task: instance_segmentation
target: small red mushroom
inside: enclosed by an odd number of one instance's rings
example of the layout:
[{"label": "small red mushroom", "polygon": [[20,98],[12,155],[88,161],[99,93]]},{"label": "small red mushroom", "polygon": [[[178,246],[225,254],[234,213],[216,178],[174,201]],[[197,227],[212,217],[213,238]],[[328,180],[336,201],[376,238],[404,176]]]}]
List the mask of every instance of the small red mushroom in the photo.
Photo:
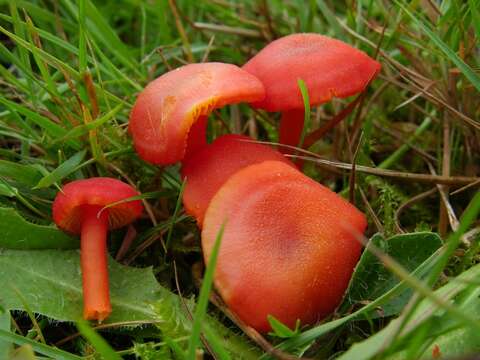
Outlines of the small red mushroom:
[{"label": "small red mushroom", "polygon": [[245,167],[231,176],[212,198],[205,215],[202,234],[202,246],[206,263],[208,263],[218,233],[224,223],[225,227],[215,271],[214,281],[216,287],[226,304],[247,324],[261,332],[266,332],[271,329],[266,316],[272,315],[293,329],[298,318],[304,324],[312,324],[332,312],[340,303],[361,252],[361,245],[355,237],[355,233],[363,233],[367,224],[364,214],[334,192],[312,180],[293,167],[279,161],[266,161]]},{"label": "small red mushroom", "polygon": [[186,154],[194,153],[206,144],[205,135],[206,118],[212,110],[230,104],[241,102],[261,101],[265,95],[264,87],[256,77],[234,65],[221,63],[200,63],[187,65],[166,73],[149,84],[138,97],[130,115],[129,129],[132,134],[135,148],[140,157],[149,162],[163,165],[172,164],[182,160]]},{"label": "small red mushroom", "polygon": [[254,142],[251,138],[239,135],[225,135],[218,138],[211,144],[205,147],[187,159],[182,164],[182,177],[186,179],[186,183],[183,195],[183,201],[186,212],[196,218],[199,226],[202,227],[203,217],[211,199],[228,178],[239,170],[250,165],[268,160],[281,161],[295,168],[295,165],[284,157],[280,152],[268,146]]},{"label": "small red mushroom", "polygon": [[[137,191],[127,184],[112,178],[99,177],[74,181],[65,185],[55,198],[52,209],[54,221],[60,229],[73,234],[81,234],[81,260],[84,306],[83,315],[85,319],[102,321],[110,315],[111,309],[109,294],[106,239],[108,229],[115,229],[127,225],[140,216],[143,210],[143,206],[139,200],[118,203],[114,203],[139,195]],[[110,203],[115,205],[106,208]]]},{"label": "small red mushroom", "polygon": [[257,77],[265,87],[266,95],[264,99],[253,103],[253,107],[263,109],[271,112],[276,111],[282,112],[279,134],[279,143],[295,146],[298,145],[304,124],[304,102],[298,87],[298,79],[305,81],[309,93],[310,107],[330,101],[333,97],[344,98],[362,92],[379,71],[381,65],[363,52],[341,41],[323,35],[307,33],[289,35],[271,42],[244,65],[243,69]]}]

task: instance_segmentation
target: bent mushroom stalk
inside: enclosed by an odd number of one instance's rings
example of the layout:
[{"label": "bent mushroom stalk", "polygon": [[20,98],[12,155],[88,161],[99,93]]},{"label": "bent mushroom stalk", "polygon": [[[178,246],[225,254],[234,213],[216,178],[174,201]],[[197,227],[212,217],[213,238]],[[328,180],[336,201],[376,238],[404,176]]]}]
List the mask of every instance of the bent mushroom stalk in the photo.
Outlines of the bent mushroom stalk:
[{"label": "bent mushroom stalk", "polygon": [[85,319],[102,321],[108,317],[111,312],[107,260],[107,233],[109,229],[115,229],[127,225],[140,216],[143,210],[143,206],[139,200],[117,203],[140,194],[130,186],[118,180],[111,178],[98,177],[70,182],[63,187],[61,192],[57,194],[52,207],[53,218],[58,227],[67,232],[81,235],[81,259],[82,281],[84,304],[83,316]]},{"label": "bent mushroom stalk", "polygon": [[[333,97],[342,98],[351,96],[363,91],[380,70],[381,65],[364,53],[341,41],[317,34],[302,33],[286,36],[270,43],[246,63],[242,68],[257,77],[265,87],[266,95],[264,99],[253,103],[253,107],[272,112],[282,112],[279,133],[279,143],[298,147],[304,123],[304,102],[298,87],[298,80],[302,79],[307,87],[310,99],[310,106],[315,106],[330,101]],[[290,151],[279,149],[283,152]]]},{"label": "bent mushroom stalk", "polygon": [[186,154],[194,153],[206,144],[205,135],[206,119],[212,110],[230,104],[245,102],[261,101],[265,95],[264,87],[256,77],[234,65],[221,63],[203,63],[201,64],[190,64],[171,71],[161,76],[149,84],[139,95],[131,112],[129,128],[133,138],[135,148],[140,157],[149,162],[161,165],[168,165],[182,160]]}]

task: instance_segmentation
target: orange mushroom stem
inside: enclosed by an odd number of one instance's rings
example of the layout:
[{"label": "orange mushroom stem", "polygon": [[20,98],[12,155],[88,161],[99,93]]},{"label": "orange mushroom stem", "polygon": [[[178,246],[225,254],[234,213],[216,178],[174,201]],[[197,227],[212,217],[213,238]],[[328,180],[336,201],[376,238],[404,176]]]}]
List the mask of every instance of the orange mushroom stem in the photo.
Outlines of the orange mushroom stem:
[{"label": "orange mushroom stem", "polygon": [[102,321],[108,317],[111,312],[107,260],[107,230],[118,228],[130,223],[140,216],[143,210],[143,206],[139,200],[124,202],[120,201],[139,195],[137,191],[128,185],[116,179],[100,177],[74,181],[64,186],[61,192],[57,194],[52,207],[53,218],[58,227],[67,232],[81,235],[81,262],[84,303],[83,317],[86,319]]},{"label": "orange mushroom stem", "polygon": [[[282,112],[279,129],[279,143],[281,144],[298,147],[304,125],[304,109],[295,109]],[[279,151],[283,153],[290,153],[289,148],[280,147]]]},{"label": "orange mushroom stem", "polygon": [[111,308],[109,292],[109,284],[107,266],[107,243],[108,221],[108,210],[101,212],[102,207],[86,205],[83,209],[83,217],[81,231],[81,256],[82,282],[84,302],[84,313],[83,315],[85,319],[97,319],[101,321],[108,317],[111,312]]}]

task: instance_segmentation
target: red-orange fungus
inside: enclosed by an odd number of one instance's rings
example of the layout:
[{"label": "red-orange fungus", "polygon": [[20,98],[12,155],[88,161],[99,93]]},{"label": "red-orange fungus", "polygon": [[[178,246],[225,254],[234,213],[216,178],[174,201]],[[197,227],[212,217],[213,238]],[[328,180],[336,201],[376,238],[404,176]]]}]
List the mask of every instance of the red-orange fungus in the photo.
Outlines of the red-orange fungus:
[{"label": "red-orange fungus", "polygon": [[211,199],[228,178],[240,169],[250,165],[268,160],[281,161],[295,168],[295,165],[288,160],[280,153],[271,147],[253,142],[254,140],[245,136],[237,135],[224,135],[215,140],[212,144],[205,147],[194,155],[185,160],[182,165],[182,177],[186,179],[186,184],[183,195],[183,201],[186,212],[196,218],[199,226],[201,226],[205,212]]},{"label": "red-orange fungus", "polygon": [[[130,223],[140,216],[143,210],[143,206],[139,200],[116,203],[138,195],[137,191],[130,186],[116,179],[100,177],[74,181],[66,184],[56,197],[52,206],[53,218],[58,227],[65,231],[81,235],[81,260],[84,307],[83,315],[85,319],[93,319],[101,321],[108,317],[111,311],[109,292],[107,262],[107,252],[106,243],[108,230],[124,226]],[[107,205],[113,205],[106,208]]]},{"label": "red-orange fungus", "polygon": [[[62,191],[58,193],[52,206],[53,218],[58,227],[67,232],[78,234],[81,233],[82,207],[86,205],[94,205],[102,208],[110,204],[139,195],[135,189],[119,180],[105,177],[97,177],[73,181],[63,186]],[[109,216],[109,228],[114,229],[122,227],[130,223],[134,220],[139,217],[143,210],[143,206],[140,200],[123,202],[107,209]]]},{"label": "red-orange fungus", "polygon": [[[188,140],[190,130],[193,124],[201,117],[208,116],[213,109],[222,107],[228,104],[243,102],[261,101],[265,95],[264,87],[256,77],[234,65],[221,63],[203,63],[199,64],[190,64],[164,74],[149,84],[139,95],[131,112],[129,129],[132,134],[135,148],[140,157],[149,162],[163,165],[172,164],[183,159],[185,155],[187,143],[196,145],[206,143],[198,139]],[[194,129],[195,136],[203,136],[203,129]]]},{"label": "red-orange fungus", "polygon": [[[304,80],[309,94],[310,106],[315,106],[330,101],[333,97],[344,98],[362,92],[379,71],[382,65],[361,51],[341,41],[317,34],[305,33],[289,35],[271,42],[242,67],[243,69],[256,76],[265,86],[266,96],[262,101],[254,102],[251,106],[269,111],[289,112],[283,114],[279,132],[279,143],[297,146],[302,132],[304,120],[304,103],[298,85],[298,79]],[[290,151],[281,148],[282,152],[290,153]]]},{"label": "red-orange fungus", "polygon": [[301,33],[283,37],[270,43],[242,67],[243,69],[256,76],[265,86],[266,96],[262,101],[254,102],[252,106],[270,111],[283,111],[303,108],[303,100],[298,87],[298,79],[304,80],[309,91],[310,105],[317,105],[329,101],[334,97],[344,98],[362,91],[380,70],[380,64],[361,51],[341,41],[323,35],[307,33]]},{"label": "red-orange fungus", "polygon": [[216,237],[222,224],[226,222],[214,278],[216,287],[227,305],[247,324],[262,332],[271,330],[266,316],[271,314],[291,328],[299,318],[303,324],[312,324],[329,314],[339,305],[361,251],[361,244],[356,240],[354,232],[362,234],[366,227],[366,219],[362,213],[338,195],[307,177],[293,167],[279,161],[267,161],[243,168],[230,177],[213,197],[207,210],[203,224],[202,245],[206,264],[208,263]]}]

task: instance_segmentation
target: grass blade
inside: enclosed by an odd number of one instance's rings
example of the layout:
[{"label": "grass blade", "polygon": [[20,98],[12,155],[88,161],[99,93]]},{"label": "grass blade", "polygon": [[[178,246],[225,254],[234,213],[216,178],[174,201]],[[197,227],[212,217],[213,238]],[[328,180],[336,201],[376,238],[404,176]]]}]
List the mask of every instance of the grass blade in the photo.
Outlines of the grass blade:
[{"label": "grass blade", "polygon": [[196,360],[196,350],[200,339],[200,335],[202,327],[202,323],[207,311],[207,307],[211,290],[213,285],[213,278],[218,255],[225,227],[225,223],[223,223],[218,232],[208,265],[205,274],[200,292],[198,301],[195,312],[194,321],[192,328],[187,354],[187,360]]},{"label": "grass blade", "polygon": [[91,344],[102,357],[108,360],[122,360],[121,356],[117,354],[101,336],[92,329],[88,323],[84,320],[79,320],[77,323],[77,328],[84,338],[88,340]]},{"label": "grass blade", "polygon": [[33,186],[37,181],[38,183],[40,173],[37,169],[29,165],[25,165],[12,162],[4,160],[0,160],[0,174],[5,177],[9,178],[18,182],[29,186]]},{"label": "grass blade", "polygon": [[478,1],[476,5],[475,0],[468,0],[468,2],[470,9],[472,17],[472,20],[476,34],[477,38],[480,38],[480,13]]},{"label": "grass blade", "polygon": [[174,212],[171,218],[171,221],[167,235],[166,244],[166,249],[167,253],[170,247],[174,224],[175,224],[182,204],[183,193],[185,188],[186,182],[186,180],[184,180],[181,185]]},{"label": "grass blade", "polygon": [[309,98],[308,89],[303,79],[298,79],[297,82],[303,99],[304,107],[304,124],[299,142],[298,147],[302,149],[305,139],[305,137],[310,126],[311,117],[310,112],[310,102]]},{"label": "grass blade", "polygon": [[66,161],[64,162],[49,174],[43,177],[36,185],[33,189],[39,189],[51,186],[53,184],[59,183],[64,178],[78,169],[78,167],[84,158],[86,154],[86,150],[81,150],[83,151],[78,152]]},{"label": "grass blade", "polygon": [[81,360],[85,358],[70,353],[56,348],[48,345],[42,344],[28,338],[0,329],[0,339],[11,342],[17,345],[23,345],[27,344],[31,346],[35,352],[52,358],[58,360]]},{"label": "grass blade", "polygon": [[465,76],[474,86],[480,92],[480,76],[467,64],[446,44],[442,40],[436,33],[431,30],[429,26],[425,24],[418,18],[407,9],[405,5],[398,0],[394,0],[403,10],[419,27],[440,50],[458,67]]},{"label": "grass blade", "polygon": [[87,67],[87,54],[86,37],[86,33],[85,18],[86,20],[85,11],[85,0],[79,0],[78,3],[79,25],[79,44],[78,49],[79,73],[82,74],[86,71]]},{"label": "grass blade", "polygon": [[[66,135],[67,131],[62,127],[45,117],[16,103],[10,101],[0,96],[0,102],[16,111],[21,114],[25,116],[25,118],[29,120],[42,128],[53,138],[62,137]],[[65,143],[68,144],[75,149],[80,149],[80,143],[75,140],[69,140]]]}]

